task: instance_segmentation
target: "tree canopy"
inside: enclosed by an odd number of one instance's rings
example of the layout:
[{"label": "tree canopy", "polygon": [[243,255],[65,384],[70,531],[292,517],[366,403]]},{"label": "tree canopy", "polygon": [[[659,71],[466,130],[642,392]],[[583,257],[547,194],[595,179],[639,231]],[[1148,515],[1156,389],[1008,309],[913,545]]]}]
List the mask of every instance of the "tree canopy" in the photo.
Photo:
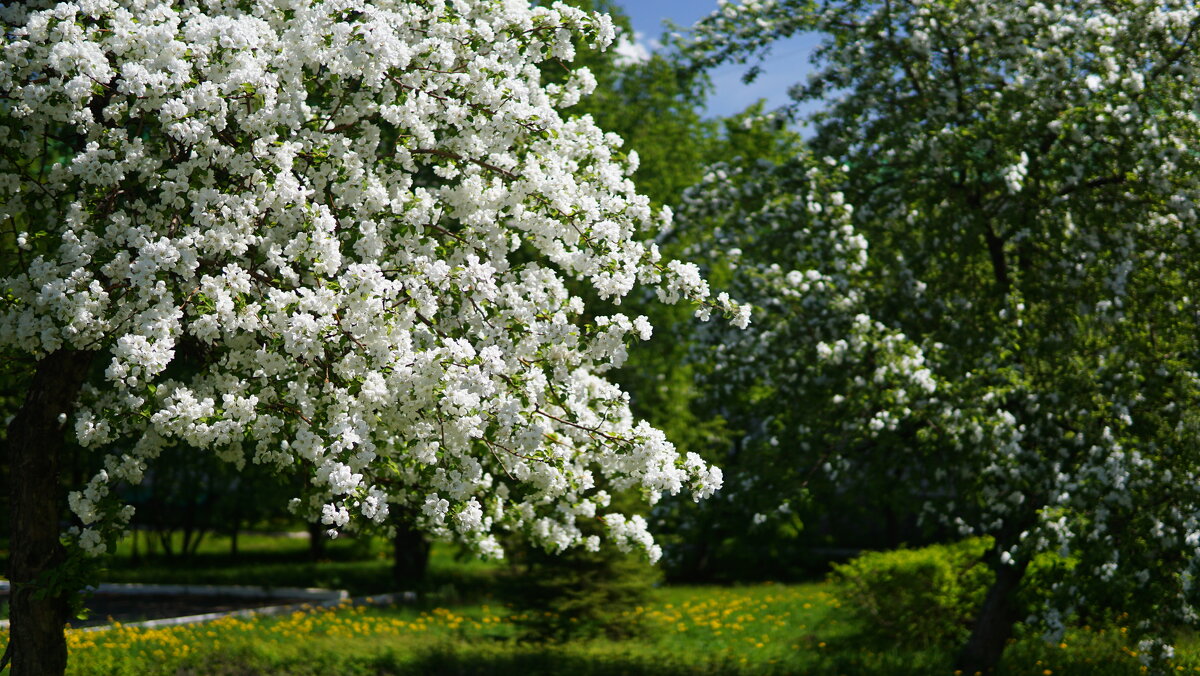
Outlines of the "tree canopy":
[{"label": "tree canopy", "polygon": [[786,165],[730,167],[712,174],[681,212],[681,226],[706,229],[717,237],[715,267],[733,271],[733,292],[757,306],[755,326],[745,336],[707,328],[713,388],[754,432],[747,492],[777,500],[799,491],[812,470],[845,490],[900,489],[922,509],[925,518],[961,533],[994,535],[997,580],[961,662],[964,670],[993,666],[1018,612],[1010,599],[1031,561],[1044,551],[1058,555],[1062,570],[1039,621],[1053,636],[1068,619],[1129,611],[1147,635],[1196,617],[1195,577],[1200,558],[1197,434],[1197,258],[1198,131],[1194,97],[1200,66],[1194,43],[1200,12],[1191,2],[922,2],[751,2],[727,5],[700,24],[681,46],[700,66],[758,58],[776,37],[814,30],[827,36],[813,57],[817,71],[791,91],[797,102],[823,100],[807,150]]}]

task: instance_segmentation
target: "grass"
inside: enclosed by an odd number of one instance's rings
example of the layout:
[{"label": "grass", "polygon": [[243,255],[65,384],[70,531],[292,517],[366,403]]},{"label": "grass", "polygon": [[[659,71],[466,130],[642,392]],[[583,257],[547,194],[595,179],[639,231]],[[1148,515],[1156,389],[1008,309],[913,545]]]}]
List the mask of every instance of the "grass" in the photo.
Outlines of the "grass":
[{"label": "grass", "polygon": [[[629,611],[647,629],[643,637],[622,641],[594,640],[531,644],[517,640],[519,613],[495,599],[455,606],[318,609],[275,618],[223,619],[209,624],[148,630],[122,626],[106,632],[69,632],[72,675],[298,674],[572,674],[652,674],[670,676],[689,674],[876,674],[881,675],[952,674],[950,650],[871,645],[860,638],[859,629],[848,622],[830,585],[815,584],[732,587],[669,587],[656,590],[653,603]],[[1049,645],[1032,636],[1018,641],[1008,649],[1001,673],[1073,676],[1109,676],[1145,673],[1120,631],[1079,631],[1069,634],[1061,644]],[[1200,673],[1200,651],[1185,647],[1171,672]]]},{"label": "grass", "polygon": [[[835,586],[825,583],[732,586],[671,586],[655,589],[649,602],[621,616],[643,631],[627,640],[594,639],[544,643],[522,641],[527,618],[503,599],[492,596],[504,566],[461,557],[453,547],[434,546],[423,602],[416,606],[315,609],[282,617],[228,618],[207,624],[155,629],[119,626],[104,632],[69,631],[70,674],[173,676],[276,674],[317,675],[447,674],[592,675],[786,674],[896,676],[952,673],[953,648],[873,643],[843,608]],[[306,561],[307,540],[243,534],[239,557],[228,556],[228,541],[214,536],[191,558],[148,557],[133,563],[128,541],[121,543],[106,572],[105,581],[334,587],[350,589],[355,595],[395,591],[384,540],[333,541],[320,561]],[[1071,631],[1060,643],[1048,644],[1036,636],[1021,637],[1007,649],[1000,675],[1129,676],[1147,673],[1121,629]],[[1200,640],[1188,636],[1177,642],[1178,658],[1163,671],[1200,674]]]}]

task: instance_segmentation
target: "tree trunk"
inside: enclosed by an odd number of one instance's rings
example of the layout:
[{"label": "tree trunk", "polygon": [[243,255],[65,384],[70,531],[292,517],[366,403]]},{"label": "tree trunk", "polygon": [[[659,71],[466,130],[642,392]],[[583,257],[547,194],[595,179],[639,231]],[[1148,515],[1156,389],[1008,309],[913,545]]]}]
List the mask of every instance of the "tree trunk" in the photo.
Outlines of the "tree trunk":
[{"label": "tree trunk", "polygon": [[429,562],[430,546],[423,533],[414,527],[411,519],[402,516],[395,519],[396,534],[393,540],[394,561],[393,566],[393,580],[398,590],[408,590],[424,581]]},{"label": "tree trunk", "polygon": [[158,533],[159,541],[163,548],[164,555],[170,558],[174,558],[174,548],[172,543],[174,531],[175,530],[164,527]]},{"label": "tree trunk", "polygon": [[1016,592],[1029,564],[1027,559],[1008,565],[998,563],[992,566],[996,573],[996,579],[989,591],[982,606],[971,635],[959,654],[956,663],[956,669],[967,675],[994,673],[1018,619],[1019,610],[1016,600]]},{"label": "tree trunk", "polygon": [[66,552],[59,540],[61,508],[59,481],[60,464],[64,448],[64,424],[59,422],[59,415],[69,415],[86,376],[93,355],[89,352],[60,350],[45,357],[40,361],[30,384],[25,401],[10,423],[7,434],[7,460],[10,470],[10,556],[8,576],[11,582],[9,649],[13,676],[44,676],[64,673],[67,661],[64,625],[68,618],[69,597],[73,590],[59,589],[49,594],[36,594],[38,577],[65,561]]},{"label": "tree trunk", "polygon": [[236,482],[234,486],[238,487],[233,492],[233,511],[231,519],[230,544],[230,554],[231,558],[236,558],[238,554],[238,539],[242,523],[242,511],[241,507],[244,497],[242,494],[242,486],[240,482]]},{"label": "tree trunk", "polygon": [[187,552],[187,557],[195,559],[200,545],[208,533],[208,530],[201,528],[196,531],[190,548]]},{"label": "tree trunk", "polygon": [[325,533],[325,528],[319,523],[307,523],[307,529],[309,536],[309,558],[315,561],[324,558],[326,553],[325,548],[327,537]]}]

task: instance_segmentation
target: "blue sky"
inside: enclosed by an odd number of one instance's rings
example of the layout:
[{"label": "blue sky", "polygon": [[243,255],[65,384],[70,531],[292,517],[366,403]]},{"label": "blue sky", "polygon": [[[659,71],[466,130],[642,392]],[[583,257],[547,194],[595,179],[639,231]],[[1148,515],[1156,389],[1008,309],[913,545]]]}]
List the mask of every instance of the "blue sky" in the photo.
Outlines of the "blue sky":
[{"label": "blue sky", "polygon": [[[816,35],[804,34],[776,44],[763,66],[764,72],[750,85],[743,84],[741,78],[746,66],[729,65],[718,68],[711,74],[716,91],[710,100],[708,108],[710,114],[723,116],[738,112],[760,98],[766,99],[770,108],[788,102],[786,91],[789,86],[806,78],[811,68],[808,58],[816,43]],[[669,19],[682,26],[686,27],[717,9],[717,0],[617,0],[629,16],[642,44],[653,50],[664,31],[663,20]]]}]

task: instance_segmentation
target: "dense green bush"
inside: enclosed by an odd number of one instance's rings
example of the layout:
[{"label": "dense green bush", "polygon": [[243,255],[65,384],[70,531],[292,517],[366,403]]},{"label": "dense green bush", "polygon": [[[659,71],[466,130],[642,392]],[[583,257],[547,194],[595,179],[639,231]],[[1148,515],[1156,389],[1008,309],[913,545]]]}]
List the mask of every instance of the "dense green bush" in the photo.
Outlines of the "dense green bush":
[{"label": "dense green bush", "polygon": [[643,635],[645,631],[638,608],[650,603],[652,591],[659,578],[658,572],[640,557],[607,548],[595,553],[577,549],[552,555],[535,548],[524,552],[504,591],[519,613],[511,621],[518,627],[520,638],[535,641],[565,641],[584,638],[626,639]]},{"label": "dense green bush", "polygon": [[965,640],[971,623],[995,575],[982,561],[983,554],[991,545],[990,538],[973,538],[958,543],[937,545],[921,548],[866,553],[844,564],[834,565],[830,578],[840,589],[839,595],[850,615],[858,620],[865,633],[878,640],[933,645],[951,645]]}]

